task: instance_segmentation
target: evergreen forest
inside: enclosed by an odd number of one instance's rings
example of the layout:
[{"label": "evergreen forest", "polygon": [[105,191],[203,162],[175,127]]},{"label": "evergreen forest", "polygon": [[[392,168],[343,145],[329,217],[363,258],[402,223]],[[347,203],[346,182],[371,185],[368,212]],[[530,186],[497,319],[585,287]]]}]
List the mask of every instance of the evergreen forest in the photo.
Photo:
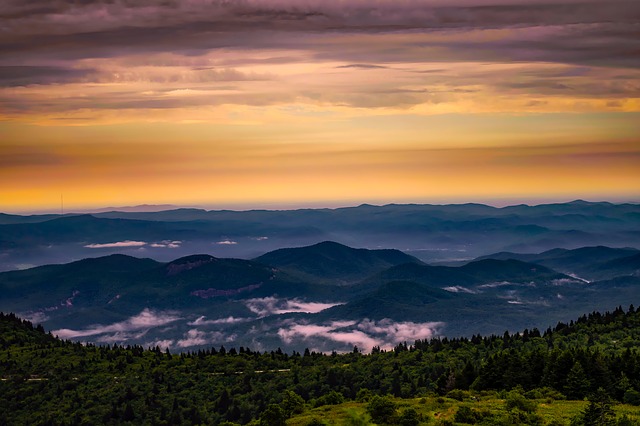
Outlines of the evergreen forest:
[{"label": "evergreen forest", "polygon": [[370,353],[362,353],[356,346],[350,353],[284,352],[280,349],[260,352],[244,347],[214,348],[175,354],[157,347],[107,345],[101,346],[61,340],[13,314],[0,314],[0,424],[5,425],[214,425],[219,424],[290,425],[366,424],[435,425],[471,424],[640,425],[640,310],[632,306],[603,313],[595,312],[542,331],[533,328],[519,333],[462,338],[436,338],[403,343],[387,350],[375,346]]}]

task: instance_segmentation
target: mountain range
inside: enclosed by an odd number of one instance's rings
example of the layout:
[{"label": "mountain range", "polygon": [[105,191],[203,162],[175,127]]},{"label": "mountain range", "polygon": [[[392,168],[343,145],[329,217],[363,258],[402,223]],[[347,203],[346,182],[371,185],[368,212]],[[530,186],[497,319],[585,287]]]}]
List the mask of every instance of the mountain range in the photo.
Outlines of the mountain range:
[{"label": "mountain range", "polygon": [[[265,210],[242,211],[189,209],[179,208],[153,212],[126,209],[88,214],[42,215],[27,216],[0,214],[0,272],[54,263],[66,263],[84,258],[116,254],[146,257],[165,262],[196,253],[205,253],[222,258],[252,259],[277,249],[312,245],[324,241],[333,241],[353,247],[376,249],[393,247],[428,263],[468,262],[478,257],[500,252],[534,254],[557,248],[570,249],[600,245],[615,248],[640,248],[640,205],[579,201],[531,206],[521,205],[498,208],[480,204],[439,205],[395,204],[380,206],[366,205],[333,209]],[[352,277],[343,276],[347,281],[361,277],[356,274]]]},{"label": "mountain range", "polygon": [[[444,335],[454,337],[547,327],[590,311],[638,303],[640,292],[640,251],[634,248],[586,247],[545,251],[537,254],[500,252],[455,266],[431,265],[402,251],[391,249],[355,249],[330,240],[308,246],[277,249],[251,259],[219,258],[209,254],[191,255],[166,262],[117,254],[0,273],[0,311],[17,313],[52,330],[60,337],[83,341],[169,347],[173,350],[187,350],[215,345],[249,346],[258,350],[277,347],[299,350],[310,347],[316,350],[349,350],[355,345],[366,349],[374,346],[391,347],[399,342]],[[103,219],[81,216],[69,218],[85,224]]]}]

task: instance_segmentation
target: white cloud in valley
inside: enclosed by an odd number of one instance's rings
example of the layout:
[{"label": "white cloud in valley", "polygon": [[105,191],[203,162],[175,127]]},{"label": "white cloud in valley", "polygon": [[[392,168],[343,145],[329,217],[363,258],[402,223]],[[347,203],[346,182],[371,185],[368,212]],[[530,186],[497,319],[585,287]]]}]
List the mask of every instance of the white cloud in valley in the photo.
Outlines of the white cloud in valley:
[{"label": "white cloud in valley", "polygon": [[204,316],[200,316],[195,320],[187,324],[192,326],[211,325],[225,325],[241,323],[246,322],[252,320],[252,318],[247,318],[230,316],[222,318],[215,319],[209,320]]},{"label": "white cloud in valley", "polygon": [[345,348],[355,346],[366,352],[370,351],[375,345],[388,350],[400,342],[412,342],[419,339],[429,339],[436,336],[444,326],[444,322],[428,322],[422,323],[408,322],[397,322],[387,319],[377,321],[368,319],[358,321],[337,321],[321,324],[288,322],[284,324],[278,331],[278,335],[285,344],[292,344],[302,342],[317,346],[324,346],[327,341],[334,346],[341,345]]},{"label": "white cloud in valley", "polygon": [[179,348],[187,348],[197,346],[209,345],[221,342],[232,342],[237,338],[236,334],[227,335],[219,331],[207,332],[195,328],[187,331],[183,336],[183,338],[176,341],[175,346]]},{"label": "white cloud in valley", "polygon": [[289,313],[317,313],[332,307],[343,304],[342,302],[307,302],[299,298],[289,299],[281,299],[273,297],[248,299],[244,302],[249,310],[261,317]]},{"label": "white cloud in valley", "polygon": [[450,292],[457,293],[461,293],[476,294],[479,292],[462,286],[456,285],[457,286],[452,286],[444,287],[443,290]]},{"label": "white cloud in valley", "polygon": [[[140,314],[133,316],[126,320],[107,325],[96,324],[80,330],[66,329],[53,330],[52,333],[62,339],[70,339],[84,337],[96,336],[110,333],[114,336],[120,334],[122,337],[130,335],[123,333],[129,333],[135,331],[147,331],[152,328],[165,325],[181,319],[175,311],[156,311],[146,308]],[[103,336],[100,341],[106,341],[107,337]]]}]

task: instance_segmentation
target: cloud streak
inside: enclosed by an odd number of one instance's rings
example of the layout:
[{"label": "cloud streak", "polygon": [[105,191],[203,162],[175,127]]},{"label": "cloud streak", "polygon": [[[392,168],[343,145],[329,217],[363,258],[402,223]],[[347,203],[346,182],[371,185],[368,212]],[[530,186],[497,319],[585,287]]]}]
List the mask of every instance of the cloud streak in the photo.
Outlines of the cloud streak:
[{"label": "cloud streak", "polygon": [[251,318],[246,318],[230,316],[228,317],[211,320],[207,320],[205,316],[200,316],[195,320],[187,324],[192,326],[213,325],[225,325],[236,324],[245,322],[253,320]]},{"label": "cloud streak", "polygon": [[[600,77],[618,66],[631,74],[615,88],[599,88],[605,96],[618,89],[620,97],[637,96],[637,45],[634,15],[640,12],[640,6],[634,0],[588,1],[449,1],[362,2],[318,1],[299,2],[293,1],[187,2],[113,2],[107,7],[102,2],[58,3],[46,8],[32,8],[11,0],[1,21],[7,29],[0,41],[0,86],[25,86],[25,90],[4,93],[8,107],[11,100],[29,110],[40,108],[51,110],[58,102],[51,98],[38,105],[28,94],[41,92],[29,86],[83,84],[104,101],[97,103],[78,96],[63,98],[67,109],[170,109],[217,104],[260,105],[286,104],[294,101],[362,107],[405,107],[449,100],[461,101],[455,90],[478,90],[477,85],[505,85],[524,95],[533,87],[550,96],[568,88],[588,98],[604,79]],[[530,77],[504,79],[498,70],[491,70],[492,78],[470,76],[455,64],[469,64],[469,70],[491,68],[486,65],[507,63],[591,66],[591,74],[550,79]],[[114,84],[131,89],[114,92],[101,84]],[[437,82],[444,77],[454,85],[447,88]],[[322,82],[308,78],[309,74],[323,74]],[[408,95],[406,90],[424,89],[425,85],[429,90]],[[15,52],[19,52],[23,63],[15,65]],[[371,84],[359,78],[366,70]],[[142,93],[139,84],[154,88]],[[425,78],[434,68],[442,71]]]},{"label": "cloud streak", "polygon": [[[145,332],[150,329],[160,326],[166,325],[181,319],[176,312],[170,311],[156,311],[146,308],[141,313],[121,322],[114,323],[109,325],[103,325],[97,324],[81,330],[63,329],[53,330],[52,333],[63,339],[73,339],[85,337],[91,337],[109,333],[113,333],[112,337],[121,336],[131,336],[127,333],[131,332],[144,330]],[[110,339],[103,336],[102,339]]]},{"label": "cloud streak", "polygon": [[476,294],[479,292],[472,289],[467,288],[462,286],[457,285],[455,286],[448,286],[443,288],[443,290],[450,292],[457,293],[461,293]]},{"label": "cloud streak", "polygon": [[235,334],[227,335],[221,332],[216,331],[212,332],[206,332],[196,329],[191,329],[184,334],[182,339],[176,339],[175,346],[182,349],[196,346],[200,346],[212,344],[216,344],[234,341],[238,336]]},{"label": "cloud streak", "polygon": [[165,240],[163,241],[149,244],[149,247],[154,248],[180,248],[182,241],[174,240],[175,241]]},{"label": "cloud streak", "polygon": [[110,243],[98,243],[90,244],[83,246],[86,248],[96,249],[109,248],[119,248],[140,247],[144,246],[148,243],[141,241],[136,241],[127,240],[123,241]]},{"label": "cloud streak", "polygon": [[227,240],[222,240],[215,243],[217,245],[235,245],[239,244],[235,241],[226,239]]},{"label": "cloud streak", "polygon": [[342,302],[306,302],[299,298],[291,299],[279,299],[275,297],[266,297],[264,298],[258,298],[248,299],[244,301],[245,304],[250,311],[261,317],[272,315],[276,315],[288,313],[317,313],[335,306],[343,304]]}]

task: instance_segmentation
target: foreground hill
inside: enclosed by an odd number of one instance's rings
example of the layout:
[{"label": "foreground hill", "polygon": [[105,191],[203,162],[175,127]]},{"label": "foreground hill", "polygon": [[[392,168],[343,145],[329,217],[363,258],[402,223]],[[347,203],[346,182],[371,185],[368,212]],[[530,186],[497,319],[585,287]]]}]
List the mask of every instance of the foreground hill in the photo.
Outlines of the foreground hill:
[{"label": "foreground hill", "polygon": [[582,401],[586,397],[602,408],[615,405],[615,412],[602,411],[600,419],[614,425],[616,414],[625,425],[640,421],[640,409],[620,402],[640,405],[640,310],[618,308],[611,312],[586,314],[569,323],[560,323],[544,332],[534,329],[516,333],[466,338],[420,339],[364,354],[355,349],[349,353],[325,355],[311,351],[284,353],[280,349],[261,352],[244,347],[221,347],[174,355],[157,347],[146,349],[139,346],[86,346],[53,338],[42,329],[13,315],[0,314],[0,423],[37,425],[78,423],[95,424],[220,424],[226,421],[235,424],[272,425],[344,424],[355,423],[426,424],[447,420],[460,423],[509,424],[590,424],[590,403]]}]

